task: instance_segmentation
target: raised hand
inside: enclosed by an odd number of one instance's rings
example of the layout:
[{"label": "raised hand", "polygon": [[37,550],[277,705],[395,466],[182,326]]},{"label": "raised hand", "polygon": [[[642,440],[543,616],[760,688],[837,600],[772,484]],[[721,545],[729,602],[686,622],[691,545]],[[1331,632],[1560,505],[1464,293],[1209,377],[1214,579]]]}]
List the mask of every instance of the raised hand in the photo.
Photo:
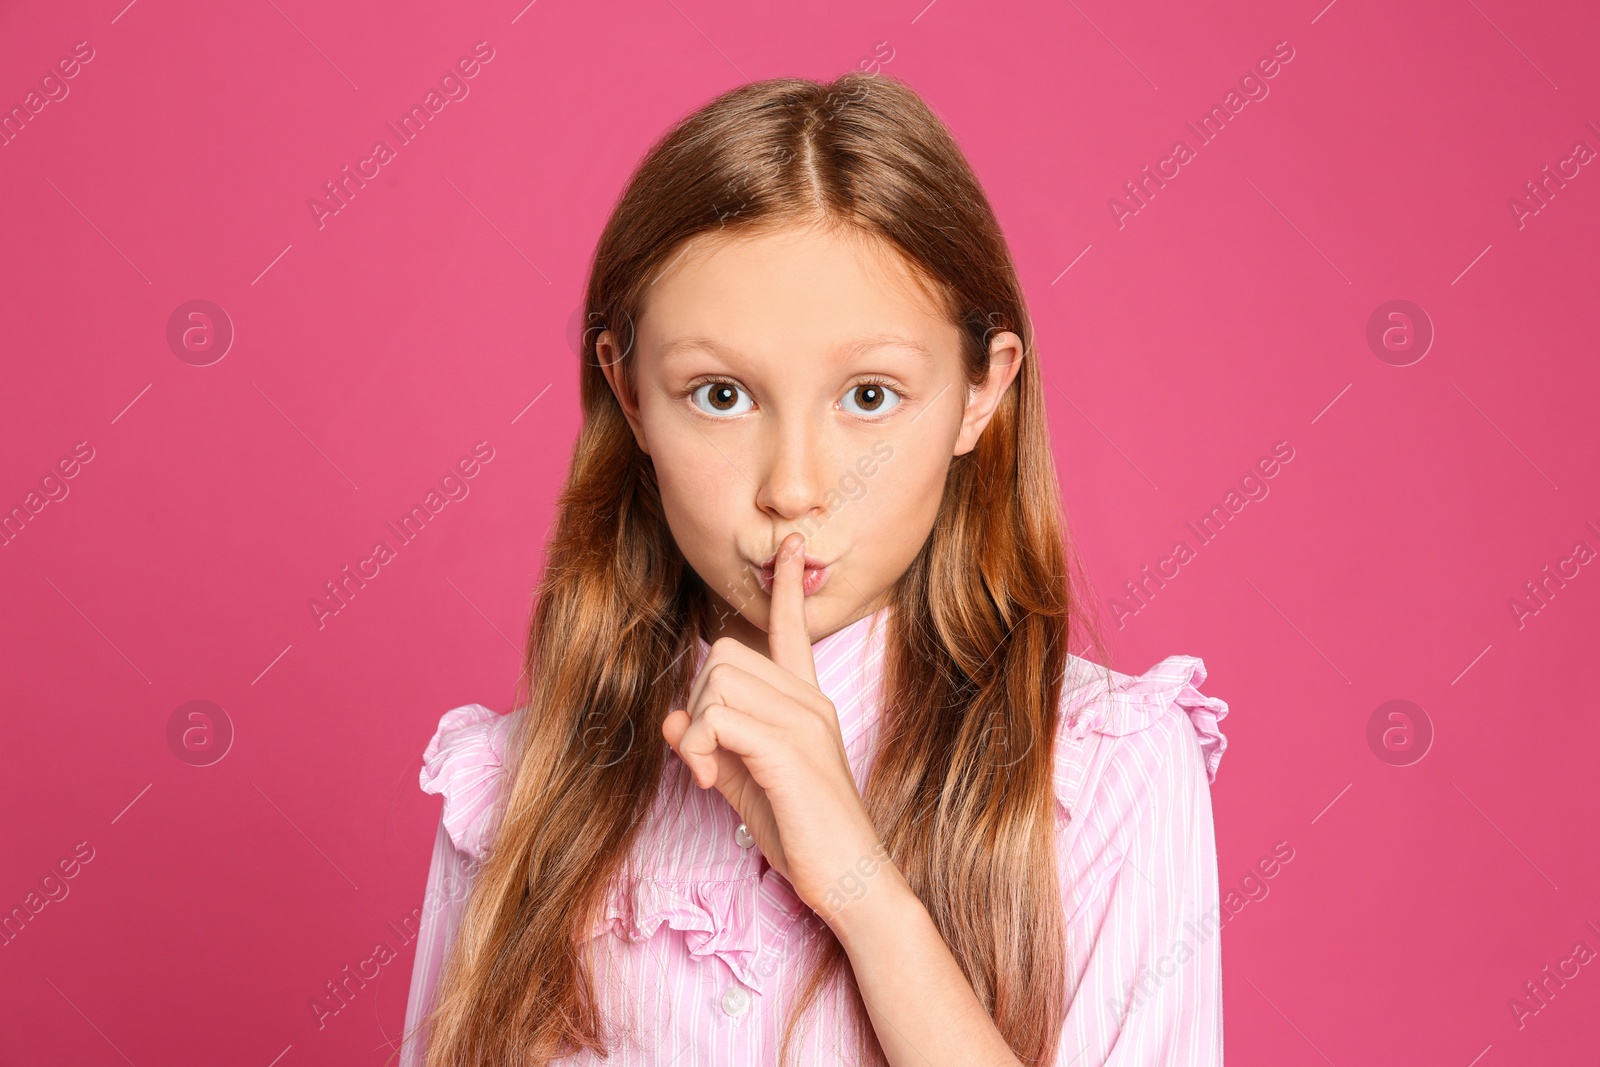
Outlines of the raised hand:
[{"label": "raised hand", "polygon": [[804,537],[792,532],[777,552],[768,627],[770,659],[729,637],[716,641],[692,684],[687,708],[673,710],[663,723],[663,734],[702,788],[716,787],[734,808],[770,865],[787,879],[799,897],[826,919],[839,908],[839,886],[868,857],[883,857],[878,835],[864,808],[846,756],[836,708],[819,689],[804,610]]}]

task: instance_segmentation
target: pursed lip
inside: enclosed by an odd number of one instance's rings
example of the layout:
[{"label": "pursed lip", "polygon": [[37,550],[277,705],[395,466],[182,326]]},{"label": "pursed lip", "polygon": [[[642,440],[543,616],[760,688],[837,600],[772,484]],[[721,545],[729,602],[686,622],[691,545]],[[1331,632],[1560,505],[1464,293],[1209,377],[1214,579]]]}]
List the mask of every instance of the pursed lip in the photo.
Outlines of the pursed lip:
[{"label": "pursed lip", "polygon": [[[802,577],[802,587],[805,596],[809,597],[818,591],[827,580],[831,564],[809,555],[804,556],[805,568]],[[765,593],[772,595],[775,578],[775,567],[776,553],[761,563],[752,564],[759,584]]]},{"label": "pursed lip", "polygon": [[[806,569],[823,569],[831,564],[808,554],[804,557]],[[775,571],[776,552],[765,560],[755,564],[758,569],[769,573]]]}]

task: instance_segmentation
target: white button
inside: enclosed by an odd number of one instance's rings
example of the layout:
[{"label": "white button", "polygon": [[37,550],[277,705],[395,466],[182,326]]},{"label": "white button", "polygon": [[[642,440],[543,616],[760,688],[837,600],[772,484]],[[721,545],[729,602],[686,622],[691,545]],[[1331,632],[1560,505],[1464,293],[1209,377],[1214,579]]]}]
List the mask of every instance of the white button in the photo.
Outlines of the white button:
[{"label": "white button", "polygon": [[745,1014],[750,1006],[750,997],[746,990],[737,985],[727,988],[721,999],[722,1009],[730,1016],[739,1017]]},{"label": "white button", "polygon": [[747,849],[753,845],[755,840],[748,830],[745,824],[741,823],[737,828],[735,834],[735,840],[739,847]]}]

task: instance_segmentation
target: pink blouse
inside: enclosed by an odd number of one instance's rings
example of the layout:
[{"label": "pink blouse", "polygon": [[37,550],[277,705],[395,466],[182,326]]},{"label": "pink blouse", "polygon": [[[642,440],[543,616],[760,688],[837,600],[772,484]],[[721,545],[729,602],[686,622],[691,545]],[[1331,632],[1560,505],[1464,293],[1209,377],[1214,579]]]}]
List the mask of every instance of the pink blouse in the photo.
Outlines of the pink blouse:
[{"label": "pink blouse", "polygon": [[[1218,876],[1209,788],[1227,744],[1217,725],[1229,710],[1223,700],[1200,693],[1206,668],[1195,656],[1170,656],[1139,676],[1122,675],[1072,656],[1056,742],[1057,866],[1067,920],[1068,1010],[1053,1067],[1213,1066],[1222,1064]],[[695,787],[680,759],[669,748],[660,791],[630,860],[643,876],[625,886],[619,878],[590,937],[592,968],[607,1017],[632,1028],[608,1061],[587,1052],[561,1061],[563,1067],[611,1064],[663,1067],[775,1065],[787,1006],[804,974],[790,963],[820,921],[755,849],[736,841],[739,816],[718,792]],[[421,787],[445,798],[430,868],[409,996],[400,1067],[419,1066],[426,1037],[409,1036],[427,1010],[476,868],[492,843],[510,717],[473,703],[446,712],[424,752]],[[882,665],[885,608],[813,644],[819,686],[836,706],[852,772],[863,787],[873,759]],[[803,1018],[798,1063],[837,1065],[852,1055],[839,1003],[826,997]]]}]

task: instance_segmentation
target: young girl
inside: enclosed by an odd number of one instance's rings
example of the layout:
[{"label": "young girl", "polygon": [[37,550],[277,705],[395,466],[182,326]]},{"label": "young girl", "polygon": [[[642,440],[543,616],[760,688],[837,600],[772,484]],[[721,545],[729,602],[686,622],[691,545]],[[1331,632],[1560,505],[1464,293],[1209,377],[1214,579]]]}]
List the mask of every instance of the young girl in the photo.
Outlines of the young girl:
[{"label": "young girl", "polygon": [[1173,655],[1138,677],[1111,672],[1067,651],[1089,624],[1061,514],[1031,323],[1010,254],[980,186],[947,130],[910,89],[883,75],[849,74],[828,85],[787,78],[738,87],[682,121],[647,154],[612,213],[591,266],[581,384],[584,419],[550,544],[527,649],[529,690],[507,717],[475,704],[447,711],[424,753],[423,790],[444,795],[409,1000],[402,1066],[881,1064],[1220,1065],[1218,891],[1209,786],[1224,750],[1225,702],[1201,694],[1202,661]]}]

